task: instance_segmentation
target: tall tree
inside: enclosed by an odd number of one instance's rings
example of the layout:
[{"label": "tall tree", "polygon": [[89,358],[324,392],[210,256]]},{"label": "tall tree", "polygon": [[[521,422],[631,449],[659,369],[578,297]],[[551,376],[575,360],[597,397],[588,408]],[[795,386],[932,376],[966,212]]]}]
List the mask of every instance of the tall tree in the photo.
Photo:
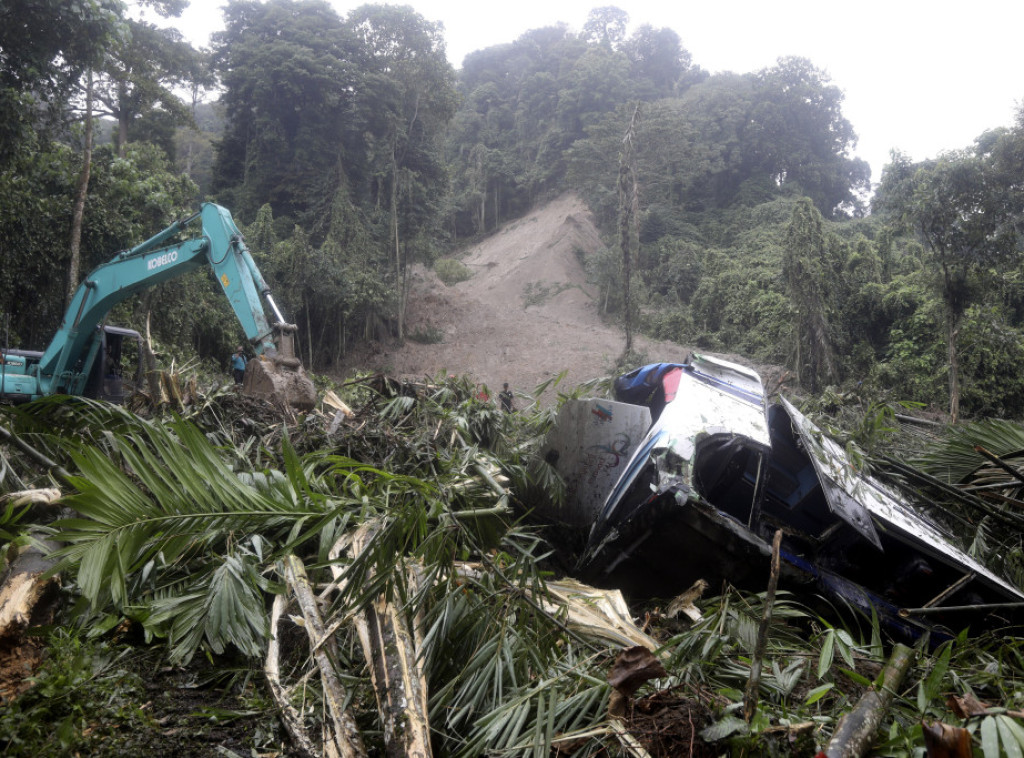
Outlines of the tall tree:
[{"label": "tall tree", "polygon": [[646,99],[654,99],[675,94],[677,86],[692,66],[692,56],[682,45],[681,39],[676,32],[667,28],[656,29],[647,23],[637,28],[630,38],[621,45],[621,50],[625,53],[633,67],[633,74],[639,90],[636,94]]},{"label": "tall tree", "polygon": [[946,337],[948,354],[950,416],[954,421],[959,417],[960,397],[960,375],[958,343],[961,320],[973,297],[972,288],[994,265],[1019,256],[1016,225],[1020,210],[1005,202],[1010,187],[998,180],[999,175],[991,154],[972,151],[956,151],[914,165],[904,156],[896,155],[884,173],[876,206],[916,232],[924,244],[935,273],[946,316]]},{"label": "tall tree", "polygon": [[86,75],[85,100],[86,107],[82,156],[82,164],[76,184],[69,242],[69,258],[65,304],[69,304],[77,288],[81,258],[81,237],[85,206],[91,172],[93,145],[93,71],[89,70]]},{"label": "tall tree", "polygon": [[119,44],[110,48],[99,70],[100,75],[95,87],[95,97],[99,104],[97,114],[112,117],[117,122],[116,141],[119,154],[123,156],[129,137],[129,130],[135,120],[156,110],[162,120],[174,124],[186,124],[190,119],[190,112],[187,106],[175,92],[175,88],[188,86],[199,55],[176,30],[158,28],[152,24],[131,20],[128,24],[128,30]]},{"label": "tall tree", "polygon": [[358,98],[358,115],[367,132],[371,147],[370,172],[378,205],[387,209],[388,235],[399,292],[397,328],[399,339],[404,338],[404,314],[407,291],[407,270],[412,246],[420,233],[438,222],[439,200],[447,186],[442,151],[442,135],[455,110],[454,72],[447,61],[441,25],[426,20],[410,7],[365,5],[353,10],[347,20],[361,45],[358,56],[364,84]]},{"label": "tall tree", "polygon": [[99,62],[105,50],[117,43],[123,32],[123,4],[118,0],[5,0],[0,6],[0,169],[7,165],[23,140],[31,138],[42,109],[63,106],[71,89],[87,69]]},{"label": "tall tree", "polygon": [[[170,123],[182,123],[188,117],[183,105],[169,87],[183,82],[189,66],[183,62],[196,54],[177,31],[161,30],[134,20],[126,20],[123,32],[107,50],[96,70],[89,68],[83,94],[85,106],[82,165],[76,185],[69,241],[70,256],[67,277],[67,299],[68,303],[78,285],[83,217],[90,178],[93,147],[93,121],[96,103],[100,103],[99,114],[113,116],[118,124],[116,135],[119,156],[124,159],[130,125],[133,119],[159,107]],[[179,15],[188,0],[149,0],[145,4],[155,8],[162,15]]]},{"label": "tall tree", "polygon": [[565,131],[561,119],[574,117],[569,99],[558,109],[563,92],[576,89],[568,85],[576,63],[591,47],[561,24],[527,31],[512,43],[495,46],[469,54],[457,78],[463,101],[447,135],[450,168],[455,188],[455,229],[460,233],[472,233],[492,228],[498,220],[524,212],[539,195],[559,188],[565,172],[564,151],[577,134]]},{"label": "tall tree", "polygon": [[783,272],[791,300],[797,313],[797,331],[795,362],[797,380],[816,390],[824,383],[835,382],[838,378],[829,313],[829,286],[830,267],[827,260],[827,242],[821,215],[808,198],[801,198],[794,207],[790,223],[786,231],[784,267]]},{"label": "tall tree", "polygon": [[632,270],[632,262],[637,245],[639,206],[639,185],[636,162],[636,144],[638,127],[640,119],[640,107],[638,103],[634,108],[628,128],[622,140],[622,147],[619,157],[618,191],[619,205],[619,245],[623,263],[625,352],[626,357],[632,352],[633,318],[634,305],[631,288]]},{"label": "tall tree", "polygon": [[625,34],[629,19],[629,13],[615,6],[601,6],[593,9],[589,12],[587,20],[583,26],[581,35],[587,42],[605,47],[610,50],[618,48],[625,38]]},{"label": "tall tree", "polygon": [[840,109],[844,95],[825,73],[803,58],[780,58],[776,65],[758,72],[756,103],[750,115],[749,125],[744,134],[745,148],[759,167],[778,185],[795,184],[800,193],[811,198],[824,216],[855,215],[862,211],[863,199],[870,187],[870,169],[866,162],[849,154],[856,145],[856,133]]},{"label": "tall tree", "polygon": [[215,64],[222,81],[226,123],[215,160],[214,191],[242,217],[252,218],[261,206],[270,202],[277,217],[301,222],[312,230],[317,221],[325,217],[335,192],[350,144],[358,142],[362,125],[354,122],[350,104],[361,85],[352,60],[354,43],[337,13],[324,0],[234,0],[225,7],[226,31],[214,35]]},{"label": "tall tree", "polygon": [[591,46],[574,63],[571,69],[565,76],[559,92],[558,113],[564,149],[574,141],[586,137],[587,130],[628,100],[630,92],[630,68],[628,60],[623,53],[615,52],[599,46]]}]

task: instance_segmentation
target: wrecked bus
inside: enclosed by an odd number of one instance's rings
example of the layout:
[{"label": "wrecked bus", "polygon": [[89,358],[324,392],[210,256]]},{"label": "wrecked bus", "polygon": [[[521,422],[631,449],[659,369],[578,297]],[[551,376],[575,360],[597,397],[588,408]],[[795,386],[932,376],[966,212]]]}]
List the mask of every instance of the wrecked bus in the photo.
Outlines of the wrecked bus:
[{"label": "wrecked bus", "polygon": [[[583,578],[599,586],[619,588],[633,597],[673,597],[701,578],[718,588],[724,582],[754,590],[765,589],[773,534],[782,529],[782,579],[791,588],[814,592],[870,613],[873,607],[884,625],[899,636],[913,639],[930,630],[942,637],[966,627],[987,628],[1016,620],[1024,594],[954,545],[940,527],[921,515],[904,496],[860,469],[843,448],[825,435],[787,400],[768,404],[760,377],[750,368],[696,353],[683,363],[652,364],[620,377],[615,386],[616,401],[573,401],[561,411],[546,454],[567,481],[569,521],[590,523],[589,539],[578,570]],[[642,436],[636,434],[636,407],[650,410],[650,422]],[[630,418],[632,433],[622,433],[616,417]],[[580,404],[600,404],[602,413],[580,412]],[[618,441],[614,458],[607,453],[608,440]],[[590,474],[599,468],[604,484]],[[590,440],[583,451],[578,441]]]}]

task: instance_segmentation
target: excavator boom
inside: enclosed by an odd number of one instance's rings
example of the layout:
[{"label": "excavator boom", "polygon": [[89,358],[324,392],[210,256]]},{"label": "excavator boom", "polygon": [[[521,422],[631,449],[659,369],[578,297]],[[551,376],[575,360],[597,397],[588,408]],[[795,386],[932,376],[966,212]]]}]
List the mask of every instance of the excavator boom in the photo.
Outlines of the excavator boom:
[{"label": "excavator boom", "polygon": [[[315,390],[294,351],[295,326],[286,323],[229,212],[221,206],[205,202],[198,213],[174,224],[132,249],[120,253],[91,272],[76,291],[56,335],[42,355],[28,351],[5,351],[0,366],[0,397],[7,399],[28,399],[60,393],[76,395],[87,394],[87,381],[94,371],[103,341],[103,323],[112,307],[134,293],[206,265],[211,268],[257,356],[248,367],[242,391],[307,411],[315,402]],[[202,234],[182,242],[170,243],[197,220],[201,220]]]}]

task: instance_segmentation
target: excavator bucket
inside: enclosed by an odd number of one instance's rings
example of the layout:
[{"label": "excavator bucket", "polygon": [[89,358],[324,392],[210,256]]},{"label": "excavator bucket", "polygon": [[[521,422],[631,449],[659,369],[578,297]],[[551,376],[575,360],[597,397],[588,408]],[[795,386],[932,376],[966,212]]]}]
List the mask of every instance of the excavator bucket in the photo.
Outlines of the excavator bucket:
[{"label": "excavator bucket", "polygon": [[243,394],[268,400],[278,405],[287,405],[301,411],[312,410],[316,400],[315,390],[312,382],[305,373],[301,365],[295,368],[284,366],[271,357],[259,356],[248,362],[243,383]]},{"label": "excavator bucket", "polygon": [[291,325],[279,324],[274,326],[275,332],[274,341],[278,349],[255,357],[247,363],[242,389],[244,395],[266,399],[277,405],[286,405],[301,411],[312,410],[316,401],[316,393],[313,383],[306,374],[300,360],[295,356],[293,338],[295,327]]}]

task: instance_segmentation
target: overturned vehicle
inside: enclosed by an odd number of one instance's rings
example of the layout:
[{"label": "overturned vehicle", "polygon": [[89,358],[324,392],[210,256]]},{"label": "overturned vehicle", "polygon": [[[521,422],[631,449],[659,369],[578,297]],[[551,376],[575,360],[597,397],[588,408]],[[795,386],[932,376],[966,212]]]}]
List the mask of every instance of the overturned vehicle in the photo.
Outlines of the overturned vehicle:
[{"label": "overturned vehicle", "polygon": [[547,456],[567,481],[566,522],[592,527],[580,568],[583,578],[599,586],[616,587],[635,597],[672,597],[702,578],[716,588],[724,582],[756,590],[766,586],[773,533],[782,529],[781,557],[783,583],[871,612],[900,637],[913,639],[930,630],[934,641],[968,627],[977,630],[1019,621],[1024,594],[952,544],[942,529],[918,513],[901,494],[856,468],[850,457],[785,399],[768,406],[760,377],[749,368],[695,353],[684,363],[652,364],[617,379],[614,400],[576,400],[564,407],[548,443]]}]

